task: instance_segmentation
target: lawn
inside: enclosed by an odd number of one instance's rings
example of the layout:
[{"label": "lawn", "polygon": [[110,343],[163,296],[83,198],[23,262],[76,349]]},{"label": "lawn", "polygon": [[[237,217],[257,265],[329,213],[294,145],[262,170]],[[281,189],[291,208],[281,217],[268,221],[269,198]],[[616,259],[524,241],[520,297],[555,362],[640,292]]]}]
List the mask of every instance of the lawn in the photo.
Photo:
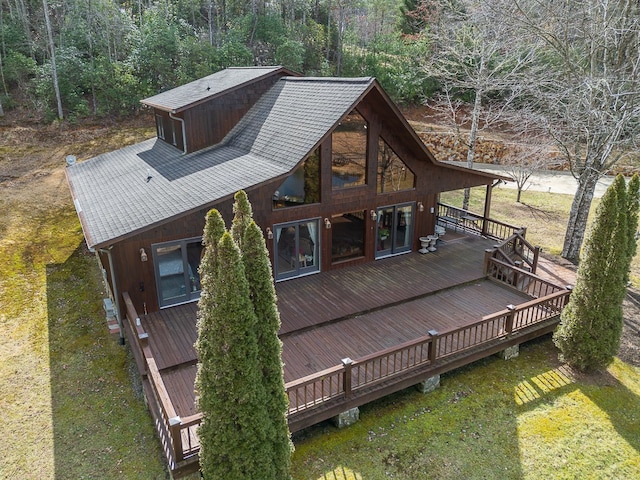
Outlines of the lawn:
[{"label": "lawn", "polygon": [[[104,293],[96,259],[86,249],[64,177],[64,156],[74,153],[81,159],[151,136],[154,130],[122,125],[77,131],[52,128],[44,132],[21,127],[1,131],[4,145],[0,145],[0,329],[0,404],[3,414],[3,440],[0,444],[0,479],[106,478],[113,479],[167,479],[160,445],[136,383],[133,362],[115,336],[108,333],[101,304]],[[295,439],[294,479],[469,478],[640,478],[640,369],[617,361],[605,372],[590,377],[576,376],[558,363],[554,348],[548,340],[524,346],[518,359],[504,362],[494,357],[443,376],[441,389],[427,396],[408,390],[361,409],[362,422],[340,432],[325,424],[309,429]],[[549,252],[557,252],[569,198],[560,195],[525,193],[522,205],[513,203],[515,192],[497,189],[494,198],[493,216],[529,226],[528,238]]]},{"label": "lawn", "polygon": [[298,480],[377,479],[569,479],[640,478],[640,371],[617,360],[606,372],[590,376],[577,376],[557,360],[557,353],[550,340],[546,338],[521,346],[519,358],[507,361],[492,357],[444,375],[439,389],[426,395],[410,389],[361,408],[361,422],[340,431],[329,424],[317,425],[295,439],[294,478]]}]

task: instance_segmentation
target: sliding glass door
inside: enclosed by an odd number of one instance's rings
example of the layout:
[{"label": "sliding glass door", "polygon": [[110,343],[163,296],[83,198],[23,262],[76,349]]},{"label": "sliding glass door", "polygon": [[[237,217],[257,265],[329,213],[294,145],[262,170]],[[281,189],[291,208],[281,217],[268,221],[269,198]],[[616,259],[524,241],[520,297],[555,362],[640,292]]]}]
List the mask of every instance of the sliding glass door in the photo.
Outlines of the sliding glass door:
[{"label": "sliding glass door", "polygon": [[413,232],[414,204],[404,204],[377,208],[376,235],[376,258],[384,257],[410,251]]},{"label": "sliding glass door", "polygon": [[275,232],[274,243],[275,241],[274,258],[276,281],[295,277],[319,271],[320,266],[319,255],[320,250],[319,246],[318,219],[274,225]]}]

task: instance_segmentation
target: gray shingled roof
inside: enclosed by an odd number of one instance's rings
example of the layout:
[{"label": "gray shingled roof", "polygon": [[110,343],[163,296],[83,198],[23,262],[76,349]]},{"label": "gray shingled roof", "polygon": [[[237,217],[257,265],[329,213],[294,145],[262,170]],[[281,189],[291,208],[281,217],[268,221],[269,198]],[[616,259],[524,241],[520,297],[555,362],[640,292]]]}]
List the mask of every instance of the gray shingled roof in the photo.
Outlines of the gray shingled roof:
[{"label": "gray shingled roof", "polygon": [[245,189],[289,173],[355,105],[374,83],[372,78],[348,79],[304,78],[287,77],[279,80],[258,102],[226,137],[220,145],[187,155],[162,141],[153,139],[87,160],[67,168],[67,175],[88,245],[92,247],[109,245],[117,240],[232,195],[240,189]]},{"label": "gray shingled roof", "polygon": [[271,66],[269,67],[234,67],[223,70],[167,91],[142,100],[141,103],[163,110],[176,112],[196,103],[260,78],[284,68],[279,66]]}]

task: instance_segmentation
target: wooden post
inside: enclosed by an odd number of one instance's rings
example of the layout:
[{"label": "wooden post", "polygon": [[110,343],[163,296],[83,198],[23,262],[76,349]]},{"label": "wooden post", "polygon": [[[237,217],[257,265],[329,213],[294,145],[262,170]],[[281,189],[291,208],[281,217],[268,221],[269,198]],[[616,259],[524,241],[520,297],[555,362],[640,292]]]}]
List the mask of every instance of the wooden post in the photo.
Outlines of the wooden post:
[{"label": "wooden post", "polygon": [[485,249],[484,262],[484,275],[488,275],[489,271],[489,266],[491,258],[495,250],[496,249]]},{"label": "wooden post", "polygon": [[482,228],[482,236],[487,236],[487,224],[488,224],[487,220],[490,216],[491,202],[492,196],[492,192],[494,185],[487,185],[485,198],[485,202],[483,215]]},{"label": "wooden post", "polygon": [[534,256],[532,264],[532,268],[531,272],[534,274],[536,273],[539,256],[541,249],[539,246],[535,246],[534,249]]},{"label": "wooden post", "polygon": [[509,304],[506,308],[510,311],[505,321],[505,333],[507,334],[511,334],[513,330],[514,320],[516,309],[516,308],[513,304]]},{"label": "wooden post", "polygon": [[178,463],[184,460],[184,454],[182,446],[181,429],[181,424],[182,422],[180,416],[176,416],[169,419],[169,432],[172,442],[172,446],[176,463]]},{"label": "wooden post", "polygon": [[343,369],[344,367],[343,382],[343,388],[346,400],[350,399],[351,395],[352,385],[352,365],[353,361],[349,357],[342,359]]},{"label": "wooden post", "polygon": [[429,330],[428,333],[432,338],[429,344],[428,356],[430,365],[433,365],[436,360],[437,356],[437,343],[438,331],[434,330]]}]

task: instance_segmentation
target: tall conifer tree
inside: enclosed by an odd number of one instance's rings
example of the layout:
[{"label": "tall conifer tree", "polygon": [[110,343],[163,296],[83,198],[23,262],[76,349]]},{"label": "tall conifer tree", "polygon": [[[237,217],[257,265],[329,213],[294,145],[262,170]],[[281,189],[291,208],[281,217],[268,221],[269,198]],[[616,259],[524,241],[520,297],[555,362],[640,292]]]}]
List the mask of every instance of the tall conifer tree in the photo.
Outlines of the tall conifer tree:
[{"label": "tall conifer tree", "polygon": [[245,191],[241,190],[234,195],[235,200],[233,207],[234,217],[232,221],[231,233],[234,240],[242,252],[243,248],[244,234],[249,224],[252,220],[253,215],[252,208]]},{"label": "tall conifer tree", "polygon": [[273,444],[274,462],[276,469],[276,479],[281,480],[289,478],[290,460],[293,447],[290,436],[286,415],[288,407],[288,400],[285,393],[282,360],[282,345],[278,335],[281,323],[277,306],[277,300],[270,261],[262,232],[252,220],[245,231],[242,255],[255,313],[258,321],[256,331],[258,342],[258,353],[259,363],[262,367],[262,378],[265,390],[267,411],[270,420],[269,441]]},{"label": "tall conifer tree", "polygon": [[585,247],[582,260],[579,266],[576,285],[567,306],[561,316],[561,322],[554,335],[554,342],[562,352],[566,361],[571,365],[581,370],[591,370],[601,368],[609,364],[618,350],[622,329],[622,302],[624,297],[626,284],[626,274],[630,260],[629,255],[628,217],[630,213],[628,198],[625,182],[622,176],[618,176],[603,197],[596,213],[595,221]]},{"label": "tall conifer tree", "polygon": [[[267,431],[269,425],[255,333],[256,319],[251,301],[249,288],[239,250],[229,233],[224,232],[214,255],[205,254],[206,263],[201,270],[208,273],[213,266],[217,266],[217,272],[204,275],[215,280],[211,283],[204,281],[202,289],[213,288],[213,293],[203,291],[205,299],[214,299],[212,304],[201,303],[199,317],[200,334],[208,334],[206,338],[198,338],[197,348],[200,356],[197,386],[198,406],[203,414],[203,421],[198,431],[201,445],[200,458],[201,471],[205,479],[227,479],[231,478],[260,480],[273,479],[275,470],[271,443],[267,441]],[[212,249],[211,244],[207,241],[207,250]]]},{"label": "tall conifer tree", "polygon": [[628,185],[627,192],[627,206],[626,213],[628,224],[627,255],[627,265],[625,277],[625,283],[628,282],[631,263],[637,251],[637,244],[638,214],[640,207],[640,178],[638,174],[634,174]]}]

